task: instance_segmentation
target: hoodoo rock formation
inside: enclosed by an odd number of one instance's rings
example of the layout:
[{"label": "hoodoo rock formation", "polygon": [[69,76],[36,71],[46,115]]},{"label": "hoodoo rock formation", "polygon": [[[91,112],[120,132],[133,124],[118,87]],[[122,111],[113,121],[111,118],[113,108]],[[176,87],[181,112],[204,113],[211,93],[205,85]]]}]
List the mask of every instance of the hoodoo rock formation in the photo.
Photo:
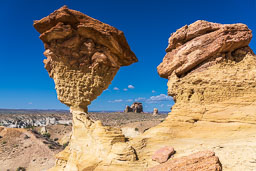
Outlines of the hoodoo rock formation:
[{"label": "hoodoo rock formation", "polygon": [[137,58],[131,50],[122,32],[113,27],[74,10],[71,10],[64,6],[43,19],[34,22],[35,29],[41,34],[40,39],[44,42],[45,50],[44,54],[47,58],[44,62],[49,75],[54,80],[58,98],[61,102],[69,106],[73,117],[73,125],[72,136],[68,147],[62,152],[57,155],[57,159],[56,166],[51,170],[92,170],[97,166],[98,170],[102,170],[109,164],[118,164],[123,161],[132,161],[136,159],[136,155],[133,148],[129,144],[125,142],[125,138],[120,129],[102,126],[101,121],[92,121],[86,113],[88,105],[108,87],[117,72],[121,66],[127,66],[137,61]]}]

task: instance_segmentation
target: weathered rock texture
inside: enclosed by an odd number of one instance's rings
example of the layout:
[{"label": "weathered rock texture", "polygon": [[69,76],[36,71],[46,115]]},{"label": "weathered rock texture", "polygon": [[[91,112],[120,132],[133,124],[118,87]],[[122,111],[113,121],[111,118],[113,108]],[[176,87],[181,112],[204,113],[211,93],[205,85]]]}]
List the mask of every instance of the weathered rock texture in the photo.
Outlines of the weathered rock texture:
[{"label": "weathered rock texture", "polygon": [[203,68],[210,66],[221,60],[229,55],[231,57],[230,53],[237,49],[248,46],[249,43],[252,37],[251,30],[249,30],[247,26],[243,24],[219,24],[200,20],[188,26],[187,25],[177,30],[169,39],[169,44],[166,50],[167,53],[162,63],[158,67],[158,72],[161,77],[168,78],[173,72],[179,77],[184,75],[192,70]]},{"label": "weathered rock texture", "polygon": [[61,102],[73,108],[80,108],[84,110],[95,98],[101,94],[104,89],[106,89],[113,79],[120,66],[126,66],[138,61],[137,58],[131,50],[122,32],[111,26],[94,19],[77,11],[71,10],[65,6],[42,19],[34,22],[34,26],[40,34],[40,38],[43,42],[45,47],[44,55],[48,58],[44,62],[47,70],[49,74],[54,80],[58,97]]},{"label": "weathered rock texture", "polygon": [[222,169],[221,165],[219,161],[218,157],[216,157],[214,152],[208,151],[201,151],[187,156],[170,160],[163,164],[158,165],[147,170],[148,171],[194,171],[221,171]]},{"label": "weathered rock texture", "polygon": [[86,113],[89,104],[108,87],[120,67],[130,65],[138,60],[131,50],[122,32],[111,26],[94,19],[77,11],[71,10],[64,6],[43,19],[34,22],[34,26],[40,34],[40,38],[43,42],[45,47],[44,55],[48,58],[44,62],[49,75],[53,78],[59,100],[70,107],[73,115],[73,127],[71,139],[68,147],[63,151],[57,155],[57,159],[56,166],[51,170],[65,170],[69,171],[80,170],[92,170],[96,168],[101,171],[110,164],[117,165],[125,161],[132,161],[136,160],[136,154],[131,146],[125,142],[125,138],[120,129],[102,126],[100,121],[95,122],[90,119]]},{"label": "weathered rock texture", "polygon": [[[216,145],[222,142],[242,142],[242,137],[245,139],[252,138],[256,130],[256,57],[248,45],[252,37],[251,31],[243,24],[218,24],[205,21],[198,21],[188,26],[183,27],[172,34],[169,40],[169,44],[166,50],[167,53],[162,62],[158,67],[158,72],[161,77],[168,78],[168,94],[173,97],[176,103],[172,108],[172,111],[164,122],[148,131],[143,135],[150,139],[152,149],[156,141],[159,144],[164,143],[164,140],[171,138],[182,143],[184,148],[190,144],[192,148],[200,149],[204,146],[215,148],[205,143],[214,142]],[[253,164],[248,161],[250,157],[242,157],[235,151],[247,151],[246,147],[236,145],[240,147],[231,153],[237,153],[228,159],[227,148],[216,154],[219,156],[225,170],[251,170]],[[195,140],[200,143],[202,145],[197,145]],[[189,139],[182,142],[181,139]],[[155,135],[159,138],[154,138]],[[179,147],[174,146],[175,149]]]}]

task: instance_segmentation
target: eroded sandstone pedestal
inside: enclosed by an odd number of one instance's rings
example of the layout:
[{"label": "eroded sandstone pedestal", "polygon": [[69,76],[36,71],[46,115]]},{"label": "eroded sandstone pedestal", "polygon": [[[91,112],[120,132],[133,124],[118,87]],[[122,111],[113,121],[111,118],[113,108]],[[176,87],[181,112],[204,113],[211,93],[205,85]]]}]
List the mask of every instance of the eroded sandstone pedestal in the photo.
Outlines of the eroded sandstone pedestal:
[{"label": "eroded sandstone pedestal", "polygon": [[121,66],[127,66],[137,61],[137,58],[131,50],[122,32],[111,26],[94,19],[77,11],[71,10],[64,6],[43,19],[34,22],[34,26],[40,34],[40,38],[43,42],[45,47],[44,55],[48,58],[44,60],[45,66],[50,76],[54,80],[58,98],[61,102],[69,106],[73,117],[73,128],[70,142],[67,148],[57,155],[57,159],[56,166],[51,170],[64,170],[68,171],[79,170],[92,170],[101,164],[104,171],[104,165],[119,164],[123,161],[132,161],[136,160],[136,154],[133,148],[129,144],[125,142],[125,138],[120,129],[107,127],[103,126],[100,121],[92,121],[87,115],[87,106],[108,87],[117,72]]}]

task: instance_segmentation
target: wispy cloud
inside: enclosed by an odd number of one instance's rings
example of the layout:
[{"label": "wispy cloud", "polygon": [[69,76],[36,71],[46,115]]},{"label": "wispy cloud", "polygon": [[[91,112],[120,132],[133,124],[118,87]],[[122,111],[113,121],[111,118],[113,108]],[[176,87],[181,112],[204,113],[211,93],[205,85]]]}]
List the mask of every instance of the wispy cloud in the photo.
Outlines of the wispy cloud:
[{"label": "wispy cloud", "polygon": [[139,101],[142,102],[147,100],[147,99],[143,97],[139,97],[135,99],[135,101]]},{"label": "wispy cloud", "polygon": [[29,106],[30,105],[34,104],[32,102],[28,102]]},{"label": "wispy cloud", "polygon": [[152,96],[149,98],[139,97],[134,100],[136,101],[150,103],[159,103],[164,101],[168,101],[172,100],[172,97],[168,96],[164,94],[161,94],[156,96]]},{"label": "wispy cloud", "polygon": [[156,96],[151,96],[149,99],[148,98],[146,102],[149,103],[156,103],[164,101],[168,101],[172,100],[172,97],[168,96],[164,94],[161,94]]},{"label": "wispy cloud", "polygon": [[157,91],[153,90],[152,89],[152,93],[155,93]]},{"label": "wispy cloud", "polygon": [[118,87],[114,87],[113,90],[117,90],[116,91],[120,89]]},{"label": "wispy cloud", "polygon": [[125,91],[128,91],[128,89],[126,88],[122,89]]},{"label": "wispy cloud", "polygon": [[132,85],[128,85],[129,90],[130,89],[134,89],[135,87]]},{"label": "wispy cloud", "polygon": [[134,99],[128,99],[125,101],[130,102],[134,101],[132,100]]},{"label": "wispy cloud", "polygon": [[107,102],[114,103],[119,103],[124,101],[121,99],[115,99],[117,100],[109,101]]}]

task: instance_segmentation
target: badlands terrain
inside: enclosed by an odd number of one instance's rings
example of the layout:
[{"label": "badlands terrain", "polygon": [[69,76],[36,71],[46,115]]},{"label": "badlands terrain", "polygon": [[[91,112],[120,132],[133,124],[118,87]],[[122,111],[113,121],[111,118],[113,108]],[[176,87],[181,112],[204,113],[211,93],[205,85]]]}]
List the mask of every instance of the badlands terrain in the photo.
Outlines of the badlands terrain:
[{"label": "badlands terrain", "polygon": [[[33,171],[39,171],[46,170],[54,166],[55,160],[55,155],[61,151],[68,144],[72,128],[72,123],[68,124],[72,118],[72,115],[67,111],[35,110],[1,110],[0,121],[3,123],[11,123],[2,128],[0,125],[0,162],[1,170],[5,171],[9,169],[11,171],[16,171],[16,169],[20,167]],[[136,136],[141,134],[146,130],[160,123],[166,118],[167,114],[161,114],[154,116],[150,113],[124,113],[120,112],[104,113],[97,113],[93,112],[88,115],[94,120],[101,120],[104,125],[106,125],[123,129],[124,133],[129,137],[134,135]],[[16,122],[21,123],[31,123],[31,119],[36,124],[40,123],[40,126],[30,126],[24,129],[12,128],[5,128],[8,127],[14,127]],[[46,123],[47,118],[53,122]],[[41,131],[46,129],[46,133]],[[62,121],[61,124],[57,121]]]}]

